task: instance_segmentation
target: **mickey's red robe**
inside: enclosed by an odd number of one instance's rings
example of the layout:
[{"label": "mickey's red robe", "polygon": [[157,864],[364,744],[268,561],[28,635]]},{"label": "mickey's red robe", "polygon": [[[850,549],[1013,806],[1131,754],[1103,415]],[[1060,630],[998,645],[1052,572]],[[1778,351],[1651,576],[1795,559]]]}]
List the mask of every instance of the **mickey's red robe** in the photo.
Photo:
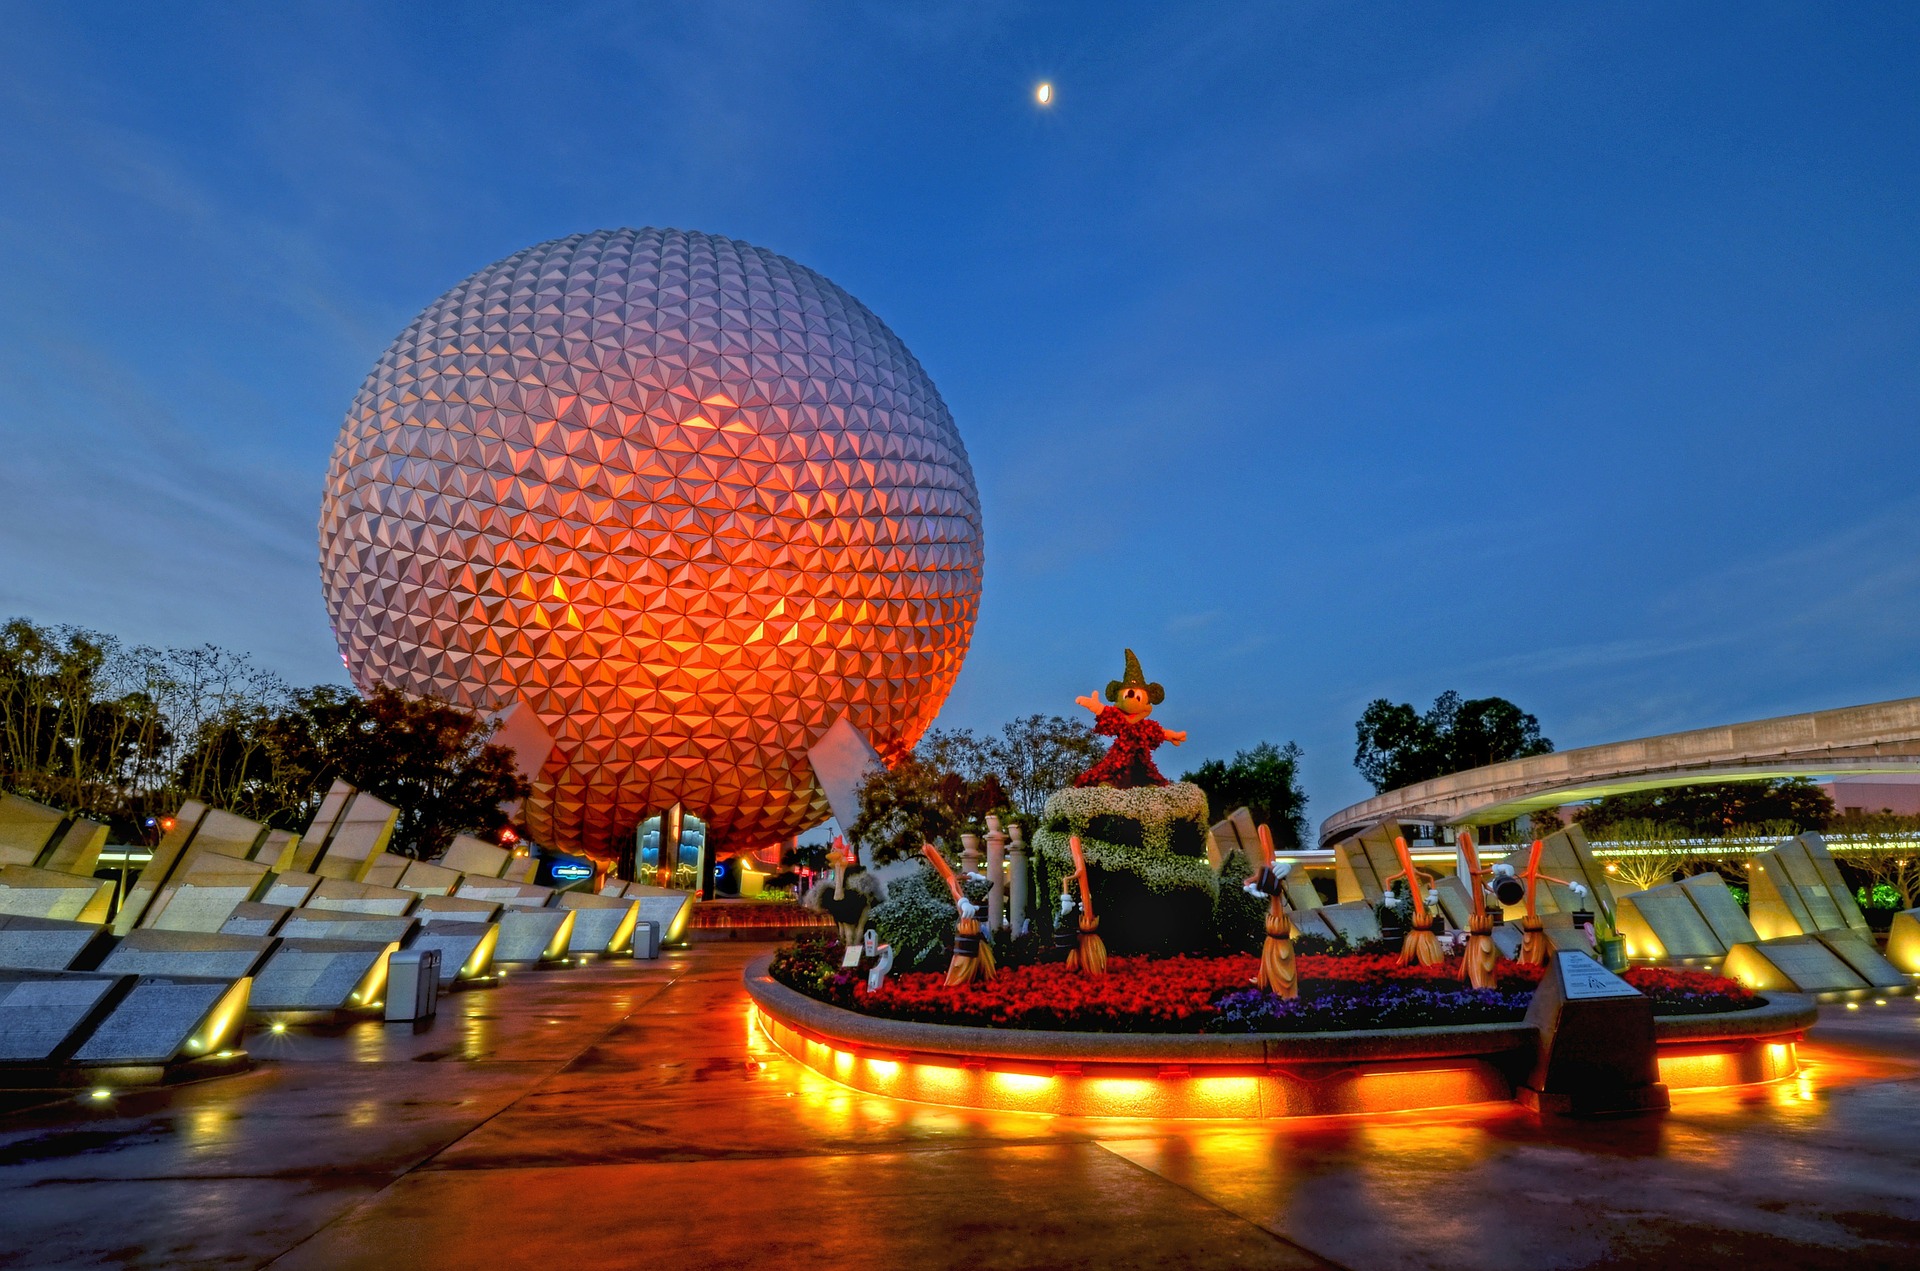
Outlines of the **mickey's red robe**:
[{"label": "mickey's red robe", "polygon": [[1152,750],[1167,740],[1167,733],[1152,717],[1131,717],[1117,707],[1109,705],[1103,707],[1096,718],[1094,733],[1116,739],[1107,753],[1098,763],[1074,779],[1076,788],[1103,785],[1124,789],[1152,785],[1161,787],[1170,783],[1156,768],[1151,756]]}]

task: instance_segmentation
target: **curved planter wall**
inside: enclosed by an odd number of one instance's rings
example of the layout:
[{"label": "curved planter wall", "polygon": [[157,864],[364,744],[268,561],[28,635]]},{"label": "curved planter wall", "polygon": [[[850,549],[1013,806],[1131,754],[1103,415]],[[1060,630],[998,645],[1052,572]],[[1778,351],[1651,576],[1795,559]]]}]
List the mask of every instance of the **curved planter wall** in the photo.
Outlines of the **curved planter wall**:
[{"label": "curved planter wall", "polygon": [[[764,1032],[783,1052],[825,1077],[866,1093],[948,1106],[1093,1117],[1190,1118],[1272,1118],[1412,1110],[1512,1100],[1512,1075],[1529,1064],[1537,1038],[1524,1023],[1294,1035],[1218,1036],[1055,1032],[940,1025],[874,1018],[821,1003],[774,981],[766,974],[771,955],[748,965],[744,978]],[[1818,1014],[1810,998],[1770,993],[1768,1004],[1750,1012],[1660,1020],[1661,1078],[1676,1089],[1771,1080],[1796,1071],[1794,1044]]]}]

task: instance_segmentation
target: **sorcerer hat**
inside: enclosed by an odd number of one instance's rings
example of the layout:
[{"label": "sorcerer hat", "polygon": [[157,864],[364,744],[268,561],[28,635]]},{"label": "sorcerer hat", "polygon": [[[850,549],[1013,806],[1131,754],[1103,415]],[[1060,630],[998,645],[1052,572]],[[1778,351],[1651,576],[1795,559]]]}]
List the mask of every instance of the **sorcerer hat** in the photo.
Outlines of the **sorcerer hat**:
[{"label": "sorcerer hat", "polygon": [[1146,689],[1151,704],[1157,706],[1164,701],[1164,689],[1159,683],[1147,683],[1134,651],[1126,648],[1124,677],[1120,680],[1110,681],[1104,694],[1109,702],[1117,702],[1122,689],[1128,687],[1140,687]]}]

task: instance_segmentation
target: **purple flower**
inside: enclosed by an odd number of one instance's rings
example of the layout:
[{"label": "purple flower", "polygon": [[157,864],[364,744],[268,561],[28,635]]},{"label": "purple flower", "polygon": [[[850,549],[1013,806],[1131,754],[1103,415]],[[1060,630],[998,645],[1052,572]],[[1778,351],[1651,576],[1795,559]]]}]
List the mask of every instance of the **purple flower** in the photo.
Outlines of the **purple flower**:
[{"label": "purple flower", "polygon": [[1218,1033],[1289,1033],[1516,1021],[1524,1017],[1532,991],[1512,993],[1477,989],[1439,990],[1410,986],[1387,985],[1356,990],[1337,988],[1288,1000],[1260,990],[1235,990],[1214,999],[1216,1015],[1207,1025],[1207,1031]]}]

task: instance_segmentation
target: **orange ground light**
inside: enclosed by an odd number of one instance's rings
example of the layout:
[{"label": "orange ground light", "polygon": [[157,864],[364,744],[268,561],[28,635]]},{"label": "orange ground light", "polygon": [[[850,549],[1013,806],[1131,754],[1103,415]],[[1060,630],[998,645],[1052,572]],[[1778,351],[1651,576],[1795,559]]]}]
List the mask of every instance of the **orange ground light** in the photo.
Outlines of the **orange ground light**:
[{"label": "orange ground light", "polygon": [[[820,1037],[752,1007],[753,1024],[774,1047],[813,1072],[861,1093],[937,1106],[1097,1118],[1148,1119],[1269,1119],[1427,1110],[1511,1102],[1512,1088],[1494,1063],[1472,1057],[1308,1069],[1219,1065],[1189,1067],[1109,1064],[1019,1064],[885,1053]],[[1746,1087],[1804,1076],[1798,1057],[1798,1034],[1661,1048],[1660,1077],[1675,1093]],[[1827,1079],[1846,1079],[1845,1063],[1827,1066]]]}]

